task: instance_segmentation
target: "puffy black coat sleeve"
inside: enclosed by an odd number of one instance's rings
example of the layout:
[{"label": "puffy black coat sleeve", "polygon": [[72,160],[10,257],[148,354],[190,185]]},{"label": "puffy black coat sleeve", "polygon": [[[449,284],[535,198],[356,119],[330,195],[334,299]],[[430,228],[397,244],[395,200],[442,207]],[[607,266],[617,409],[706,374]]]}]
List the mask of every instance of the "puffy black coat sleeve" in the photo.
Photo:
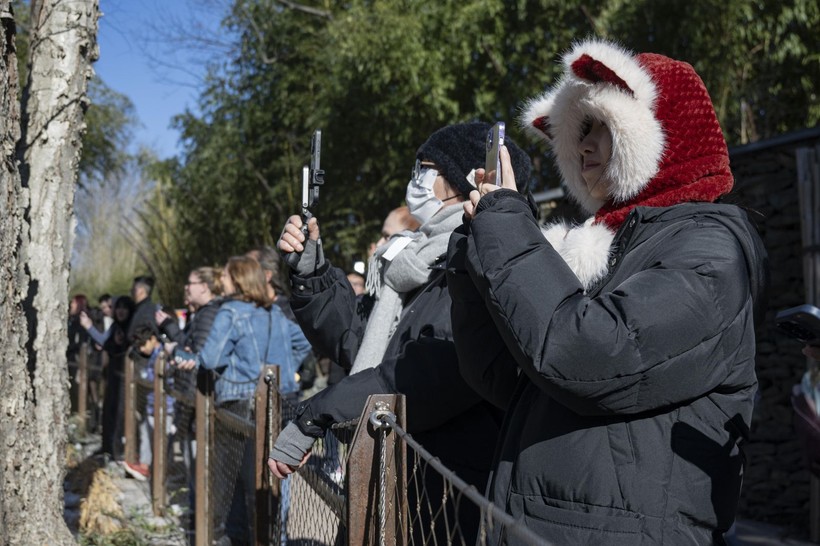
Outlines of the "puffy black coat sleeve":
[{"label": "puffy black coat sleeve", "polygon": [[186,334],[184,330],[180,329],[178,322],[175,318],[169,317],[159,327],[160,331],[170,340],[183,346],[186,340]]},{"label": "puffy black coat sleeve", "polygon": [[191,348],[193,352],[199,352],[204,346],[220,307],[219,303],[215,300],[200,308],[197,312],[192,322],[191,327],[187,333],[185,343]]},{"label": "puffy black coat sleeve", "polygon": [[405,394],[406,398],[408,431],[412,433],[424,432],[440,426],[478,404],[482,403],[481,397],[471,388],[460,374],[449,315],[450,297],[442,271],[416,297],[409,305],[388,346],[383,361],[377,366],[347,377],[340,382],[321,391],[302,404],[297,412],[297,423],[304,433],[319,437],[330,424],[358,418],[369,395],[385,393]]},{"label": "puffy black coat sleeve", "polygon": [[330,358],[343,367],[349,370],[354,362],[364,334],[365,321],[357,312],[357,299],[343,271],[326,262],[314,276],[302,277],[291,273],[292,293],[290,305],[303,332],[315,351]]},{"label": "puffy black coat sleeve", "polygon": [[471,389],[459,374],[455,349],[452,342],[431,339],[408,343],[398,357],[383,361],[380,365],[346,377],[340,382],[321,391],[300,405],[297,411],[297,424],[304,433],[318,437],[332,424],[358,418],[370,394],[405,394],[407,403],[407,426],[410,433],[423,432],[437,427],[479,403],[481,399],[477,393]]},{"label": "puffy black coat sleeve", "polygon": [[641,412],[694,399],[717,388],[727,378],[734,354],[748,341],[749,329],[736,327],[751,316],[751,297],[745,259],[736,237],[719,222],[690,220],[679,226],[669,242],[647,259],[645,264],[622,282],[591,298],[585,295],[577,278],[540,232],[526,202],[502,190],[485,196],[479,203],[467,245],[467,269],[485,303],[502,338],[524,372],[537,387],[579,414],[598,415]]},{"label": "puffy black coat sleeve", "polygon": [[447,284],[452,301],[451,310],[451,318],[460,372],[467,383],[485,399],[501,409],[506,409],[514,391],[518,380],[518,366],[497,330],[481,296],[467,272],[467,255],[469,222],[454,230],[448,245],[447,272]]},{"label": "puffy black coat sleeve", "polygon": [[219,308],[218,302],[214,300],[201,308],[194,314],[189,327],[185,330],[180,329],[177,322],[174,318],[167,319],[160,325],[160,329],[170,340],[179,344],[181,348],[189,347],[193,353],[199,352],[204,345],[213,324],[214,319]]}]

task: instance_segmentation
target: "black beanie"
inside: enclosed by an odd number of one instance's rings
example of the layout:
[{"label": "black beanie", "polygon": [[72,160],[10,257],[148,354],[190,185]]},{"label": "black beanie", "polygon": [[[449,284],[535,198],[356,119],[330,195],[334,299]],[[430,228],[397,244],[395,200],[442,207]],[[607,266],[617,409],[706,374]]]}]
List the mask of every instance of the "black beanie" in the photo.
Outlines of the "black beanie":
[{"label": "black beanie", "polygon": [[[493,125],[483,122],[472,122],[447,126],[434,132],[418,150],[416,156],[416,160],[432,162],[438,167],[438,172],[466,198],[474,188],[467,180],[467,176],[473,169],[484,168],[486,156],[486,138]],[[514,172],[519,191],[527,191],[531,176],[531,161],[528,155],[515,144],[509,137],[505,137],[505,144],[511,157]]]}]

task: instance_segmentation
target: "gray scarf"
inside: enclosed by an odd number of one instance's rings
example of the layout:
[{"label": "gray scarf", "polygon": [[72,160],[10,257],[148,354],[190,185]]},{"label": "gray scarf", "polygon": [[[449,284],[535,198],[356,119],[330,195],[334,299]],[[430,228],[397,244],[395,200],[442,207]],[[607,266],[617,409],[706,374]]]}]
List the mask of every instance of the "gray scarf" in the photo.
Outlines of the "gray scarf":
[{"label": "gray scarf", "polygon": [[[441,210],[414,233],[402,232],[377,249],[370,261],[367,280],[367,289],[377,300],[369,318],[363,340],[351,370],[351,374],[377,366],[381,363],[389,341],[395,331],[402,313],[404,295],[429,282],[430,268],[439,256],[446,252],[450,235],[461,222],[462,206],[452,205]],[[384,257],[391,255],[390,247],[407,244],[390,261]]]}]

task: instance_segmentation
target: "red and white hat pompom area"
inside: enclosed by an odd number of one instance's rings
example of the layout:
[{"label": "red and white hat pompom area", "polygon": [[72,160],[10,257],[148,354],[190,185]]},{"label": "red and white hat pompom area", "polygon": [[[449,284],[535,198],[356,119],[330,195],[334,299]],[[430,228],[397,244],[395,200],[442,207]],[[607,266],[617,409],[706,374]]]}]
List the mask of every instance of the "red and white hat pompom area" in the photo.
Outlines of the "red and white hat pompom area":
[{"label": "red and white hat pompom area", "polygon": [[[614,44],[598,40],[590,40],[578,44],[563,57],[564,74],[556,86],[526,103],[521,119],[524,128],[531,134],[549,141],[570,195],[586,210],[615,231],[635,206],[667,206],[688,201],[712,201],[731,190],[733,179],[728,167],[728,151],[709,96],[700,78],[689,64],[654,54],[634,54]],[[588,116],[607,125],[612,135],[612,154],[605,174],[612,181],[609,201],[603,202],[591,198],[581,174],[579,144],[583,123]]]}]

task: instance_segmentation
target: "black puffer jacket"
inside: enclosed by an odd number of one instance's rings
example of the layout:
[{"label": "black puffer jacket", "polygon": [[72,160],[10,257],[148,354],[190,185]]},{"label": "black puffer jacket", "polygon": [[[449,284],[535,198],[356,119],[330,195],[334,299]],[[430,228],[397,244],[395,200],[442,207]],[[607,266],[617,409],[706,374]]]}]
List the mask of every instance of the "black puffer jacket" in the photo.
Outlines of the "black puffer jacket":
[{"label": "black puffer jacket", "polygon": [[174,317],[170,317],[163,322],[159,329],[172,341],[178,343],[180,348],[189,348],[191,352],[198,353],[204,345],[212,326],[222,300],[219,298],[215,298],[196,311],[184,330],[180,329],[178,323]]},{"label": "black puffer jacket", "polygon": [[[214,298],[196,311],[184,330],[180,329],[178,323],[174,317],[166,319],[158,328],[172,341],[178,343],[179,348],[185,348],[197,354],[204,345],[220,307],[223,298]],[[193,396],[195,392],[197,372],[192,370],[188,371],[173,367],[174,373],[175,388],[182,392]]]},{"label": "black puffer jacket", "polygon": [[[466,383],[459,372],[449,315],[450,299],[442,260],[431,274],[430,281],[408,297],[400,320],[379,366],[348,376],[299,405],[295,422],[304,434],[320,438],[331,424],[358,418],[370,394],[398,393],[406,395],[407,427],[414,438],[460,477],[481,490],[486,486],[501,420],[501,412],[485,401]],[[357,311],[357,300],[343,271],[326,264],[312,277],[305,278],[292,275],[293,291],[291,306],[306,336],[316,350],[349,368],[354,360],[364,334],[364,318]],[[479,522],[479,513],[470,502],[450,503],[448,511],[455,505],[459,510],[459,523],[469,542],[474,538]],[[423,476],[427,497],[423,504],[440,502],[443,492],[436,472],[429,470]],[[430,531],[417,528],[424,523],[415,516],[414,533]],[[445,532],[445,525],[439,520],[435,533]],[[408,496],[415,499],[415,493],[409,490]]]},{"label": "black puffer jacket", "polygon": [[[449,248],[448,281],[453,299],[452,320],[462,373],[474,388],[508,411],[489,489],[492,500],[554,544],[623,545],[723,543],[721,535],[733,522],[742,478],[743,456],[738,443],[748,432],[757,383],[754,371],[755,342],[752,308],[762,305],[766,281],[765,256],[761,241],[742,210],[729,205],[685,204],[667,208],[635,208],[615,237],[608,275],[586,294],[572,271],[543,237],[526,202],[512,191],[501,190],[482,198],[474,221],[454,232]],[[515,543],[498,531],[495,543]]]},{"label": "black puffer jacket", "polygon": [[[358,418],[369,394],[400,393],[406,395],[408,429],[425,447],[443,460],[465,468],[489,471],[501,414],[481,399],[462,378],[459,372],[448,311],[450,302],[442,260],[441,264],[432,274],[430,282],[411,295],[380,365],[345,378],[337,384],[318,393],[300,405],[296,421],[304,433],[319,437],[330,424]],[[294,287],[291,306],[307,338],[316,350],[349,368],[354,360],[364,332],[363,319],[356,311],[357,301],[343,271],[327,264],[313,277],[292,277]],[[465,459],[465,451],[474,455]]]},{"label": "black puffer jacket", "polygon": [[159,335],[159,330],[154,315],[157,308],[149,297],[136,304],[128,326],[127,337],[128,343],[133,343],[135,333],[138,328],[143,327],[148,327],[157,335]]}]

